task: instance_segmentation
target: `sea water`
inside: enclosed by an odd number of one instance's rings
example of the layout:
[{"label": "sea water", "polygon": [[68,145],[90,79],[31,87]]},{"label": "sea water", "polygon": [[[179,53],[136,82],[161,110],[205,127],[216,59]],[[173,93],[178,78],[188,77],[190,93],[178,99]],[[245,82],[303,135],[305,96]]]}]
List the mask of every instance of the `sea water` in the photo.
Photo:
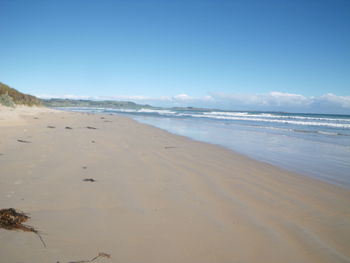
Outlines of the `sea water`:
[{"label": "sea water", "polygon": [[142,123],[149,124],[168,131],[172,133],[189,137],[193,139],[219,145],[243,154],[260,161],[268,163],[308,176],[317,178],[343,187],[350,188],[350,115],[309,114],[268,112],[202,110],[165,110],[143,109],[136,110],[122,109],[87,108],[68,108],[71,110],[110,114],[119,114],[128,116]]}]

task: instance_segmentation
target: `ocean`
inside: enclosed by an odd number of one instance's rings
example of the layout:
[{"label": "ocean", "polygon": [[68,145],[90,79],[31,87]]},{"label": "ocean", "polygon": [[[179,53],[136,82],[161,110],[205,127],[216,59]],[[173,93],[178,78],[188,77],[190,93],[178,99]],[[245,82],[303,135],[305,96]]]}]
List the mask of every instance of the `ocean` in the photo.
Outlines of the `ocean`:
[{"label": "ocean", "polygon": [[114,114],[127,116],[139,122],[149,124],[176,134],[186,136],[196,140],[219,145],[240,153],[257,160],[278,166],[282,168],[344,187],[350,188],[350,115],[308,114],[273,112],[236,111],[206,110],[160,110],[142,109],[138,110],[99,108],[63,108],[67,110],[108,114]]}]

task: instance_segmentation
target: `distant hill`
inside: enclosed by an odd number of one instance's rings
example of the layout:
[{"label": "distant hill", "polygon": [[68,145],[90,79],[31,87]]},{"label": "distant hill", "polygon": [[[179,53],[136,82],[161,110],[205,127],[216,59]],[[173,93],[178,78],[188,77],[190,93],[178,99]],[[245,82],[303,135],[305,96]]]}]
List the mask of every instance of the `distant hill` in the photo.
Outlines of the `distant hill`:
[{"label": "distant hill", "polygon": [[20,92],[15,89],[8,86],[0,82],[0,104],[2,104],[6,106],[14,106],[14,104],[20,105],[35,106],[39,106],[41,105],[41,101],[37,98],[35,96],[24,94]]},{"label": "distant hill", "polygon": [[112,101],[108,100],[102,101],[84,100],[66,99],[62,99],[55,98],[51,99],[43,99],[42,102],[44,106],[51,107],[93,107],[114,108],[139,109],[144,108],[152,109],[153,107],[149,105],[143,105],[137,104],[133,102],[127,101]]},{"label": "distant hill", "polygon": [[133,102],[127,101],[117,101],[105,100],[103,101],[87,100],[67,99],[53,98],[51,99],[43,99],[41,100],[44,106],[51,107],[91,107],[95,108],[97,107],[104,108],[127,109],[132,109],[137,110],[142,109],[165,110],[193,111],[206,111],[213,110],[207,108],[185,107],[174,107],[170,108],[164,107],[156,107],[146,104],[147,105],[138,104]]}]

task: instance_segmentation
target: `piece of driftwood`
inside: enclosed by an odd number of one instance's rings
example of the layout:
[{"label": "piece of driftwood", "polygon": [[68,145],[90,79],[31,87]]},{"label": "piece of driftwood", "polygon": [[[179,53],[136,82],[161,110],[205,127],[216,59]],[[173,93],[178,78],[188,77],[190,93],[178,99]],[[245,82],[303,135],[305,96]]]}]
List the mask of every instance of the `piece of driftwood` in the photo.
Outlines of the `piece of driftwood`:
[{"label": "piece of driftwood", "polygon": [[92,178],[87,178],[82,180],[85,182],[96,182],[96,180]]},{"label": "piece of driftwood", "polygon": [[21,230],[27,232],[32,232],[36,234],[38,236],[42,243],[45,248],[47,246],[46,245],[39,232],[39,231],[32,227],[24,224],[22,223],[25,222],[30,218],[28,214],[22,213],[24,212],[17,211],[13,208],[8,208],[6,209],[1,209],[0,212],[0,228],[1,228],[9,230]]},{"label": "piece of driftwood", "polygon": [[111,255],[103,252],[99,252],[99,254],[95,257],[90,260],[85,260],[75,261],[71,261],[67,263],[80,263],[91,262],[101,257],[110,258],[111,258]]},{"label": "piece of driftwood", "polygon": [[170,149],[177,148],[175,146],[165,146],[164,149]]},{"label": "piece of driftwood", "polygon": [[88,129],[97,129],[97,128],[90,126],[85,127]]},{"label": "piece of driftwood", "polygon": [[71,127],[67,126],[66,125],[65,129],[73,129]]},{"label": "piece of driftwood", "polygon": [[23,143],[32,143],[29,141],[19,139],[16,141]]},{"label": "piece of driftwood", "polygon": [[47,128],[55,128],[55,126],[47,126]]}]

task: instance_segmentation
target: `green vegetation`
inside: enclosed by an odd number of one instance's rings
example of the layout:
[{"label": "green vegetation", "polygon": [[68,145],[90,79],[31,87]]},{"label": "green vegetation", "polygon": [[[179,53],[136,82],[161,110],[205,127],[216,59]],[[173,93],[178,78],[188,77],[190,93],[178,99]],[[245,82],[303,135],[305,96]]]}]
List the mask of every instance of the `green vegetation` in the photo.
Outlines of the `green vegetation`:
[{"label": "green vegetation", "polygon": [[1,94],[0,97],[0,105],[3,105],[9,107],[14,107],[15,105],[14,101],[13,101],[12,97],[7,94]]},{"label": "green vegetation", "polygon": [[7,106],[14,106],[15,104],[20,105],[35,106],[39,106],[41,105],[41,101],[37,98],[34,96],[24,94],[0,82],[0,104]]},{"label": "green vegetation", "polygon": [[133,102],[127,101],[101,101],[85,100],[63,99],[59,99],[55,98],[57,99],[48,99],[42,100],[43,105],[49,107],[94,107],[113,108],[134,109],[149,108],[149,109],[153,108],[152,106],[148,105],[143,105],[137,104]]}]

